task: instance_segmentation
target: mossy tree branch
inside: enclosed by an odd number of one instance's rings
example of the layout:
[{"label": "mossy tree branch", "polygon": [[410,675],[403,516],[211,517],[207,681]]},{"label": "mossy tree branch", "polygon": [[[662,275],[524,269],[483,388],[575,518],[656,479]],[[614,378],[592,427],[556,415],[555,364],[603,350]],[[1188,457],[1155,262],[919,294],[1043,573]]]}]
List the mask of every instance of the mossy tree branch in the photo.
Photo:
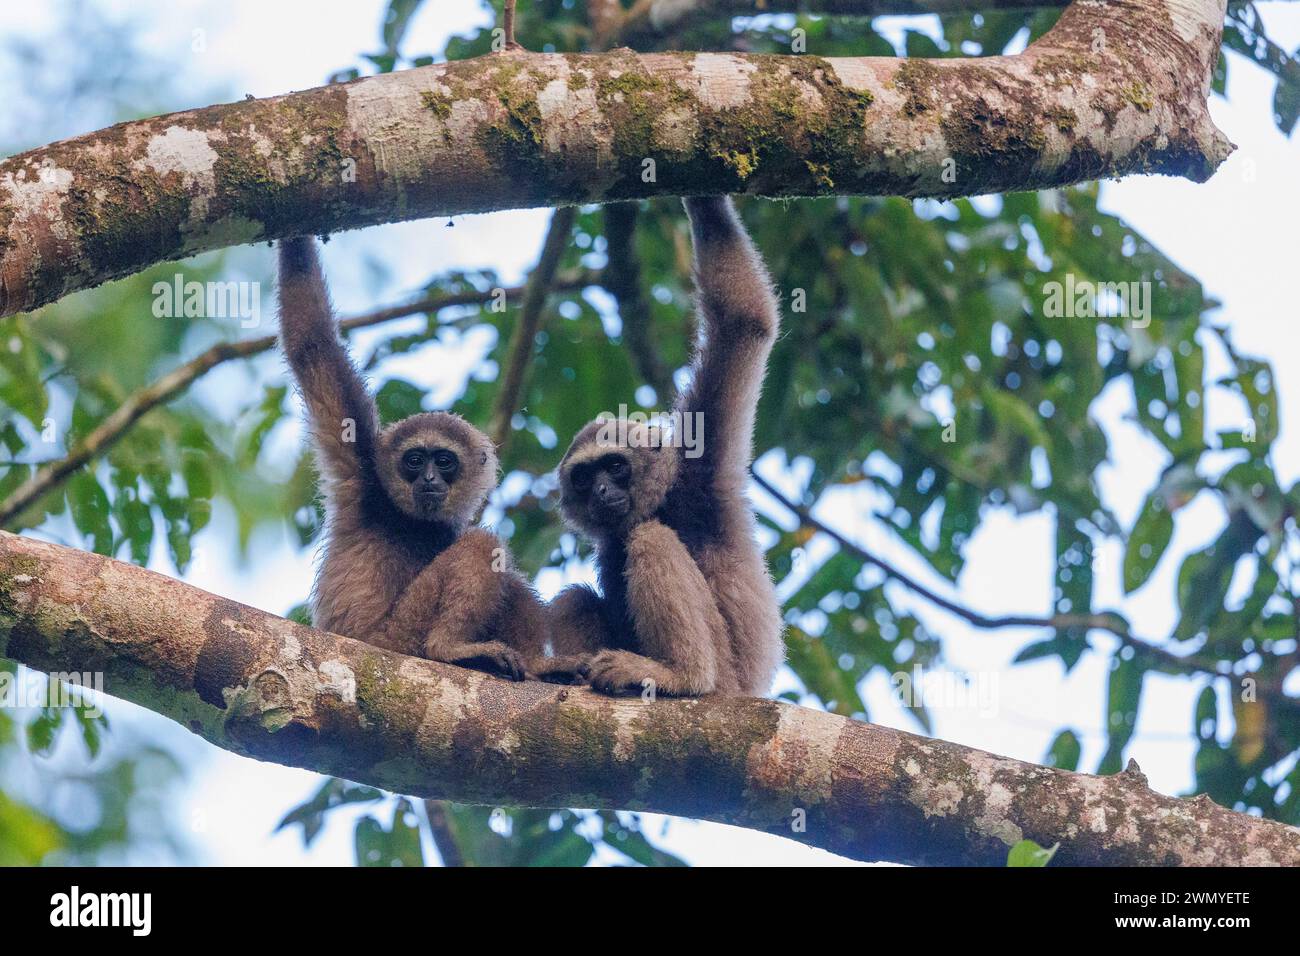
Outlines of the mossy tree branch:
[{"label": "mossy tree branch", "polygon": [[641,701],[533,682],[517,684],[456,667],[389,653],[354,640],[313,630],[134,566],[84,552],[0,532],[0,655],[48,672],[101,672],[108,692],[170,717],[215,744],[236,753],[346,778],[403,794],[483,804],[644,810],[724,822],[781,835],[858,859],[922,863],[1001,865],[1009,847],[1023,838],[1062,845],[1055,861],[1070,864],[1300,865],[1300,830],[1221,808],[1205,798],[1176,799],[1153,792],[1135,766],[1114,777],[1095,777],[1030,764],[789,704],[750,698]]},{"label": "mossy tree branch", "polygon": [[439,215],[658,196],[738,192],[772,196],[859,194],[948,197],[1060,186],[1087,179],[1153,172],[1205,180],[1232,149],[1208,116],[1206,97],[1222,31],[1224,0],[1111,0],[1070,5],[1052,29],[1019,56],[938,60],[614,51],[583,56],[506,51],[262,100],[255,99],[132,122],[23,153],[0,162],[0,316],[24,311],[155,263],[234,244]]}]

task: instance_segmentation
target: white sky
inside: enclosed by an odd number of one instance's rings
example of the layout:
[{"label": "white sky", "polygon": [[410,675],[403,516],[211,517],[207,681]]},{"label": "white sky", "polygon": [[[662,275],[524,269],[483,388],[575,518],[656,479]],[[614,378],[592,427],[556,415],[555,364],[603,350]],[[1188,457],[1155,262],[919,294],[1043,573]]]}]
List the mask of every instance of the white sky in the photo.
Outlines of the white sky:
[{"label": "white sky", "polygon": [[[1102,205],[1123,216],[1224,303],[1221,313],[1241,351],[1266,356],[1276,367],[1283,418],[1275,457],[1284,482],[1300,474],[1300,439],[1292,425],[1300,408],[1300,351],[1296,347],[1300,143],[1282,138],[1269,119],[1273,80],[1235,56],[1230,69],[1230,100],[1212,100],[1213,116],[1238,150],[1207,185],[1155,177],[1105,185]],[[194,106],[251,93],[258,97],[319,85],[331,71],[354,64],[359,52],[376,49],[382,0],[342,3],[147,0],[130,3],[97,3],[141,24],[145,47],[183,66],[175,83]],[[352,861],[352,812],[339,810],[310,853],[303,853],[297,833],[269,836],[280,816],[319,785],[316,775],[240,758],[210,746],[167,720],[115,700],[109,710],[117,732],[153,738],[182,757],[191,775],[177,812],[190,826],[201,860],[229,864],[346,864]],[[1010,667],[1028,631],[980,632],[900,591],[932,629],[945,635],[949,664],[996,690],[993,708],[934,708],[936,736],[1039,763],[1057,729],[1070,725],[1084,742],[1083,768],[1095,766],[1103,750],[1105,658],[1089,653],[1067,679],[1056,662]],[[457,218],[454,232],[436,219],[339,235],[325,250],[326,266],[340,311],[349,312],[399,299],[438,268],[495,266],[507,281],[519,278],[536,257],[546,212],[532,211]],[[956,596],[966,605],[990,613],[1046,613],[1051,602],[1052,528],[1048,517],[991,514],[968,546],[969,563]],[[228,559],[231,521],[219,512],[197,547],[200,558],[187,581],[278,614],[308,593],[312,564],[282,535],[262,535],[255,541],[253,568],[239,569]],[[1173,626],[1173,579],[1182,556],[1216,536],[1223,518],[1211,501],[1198,500],[1179,513],[1174,543],[1149,585],[1126,601],[1119,585],[1120,547],[1101,548],[1096,559],[1097,605],[1123,609],[1139,635],[1158,640]],[[1176,794],[1191,786],[1191,708],[1200,684],[1149,676],[1136,736],[1129,749],[1158,790]],[[1112,459],[1101,479],[1106,500],[1127,528],[1165,463],[1159,448],[1123,420],[1132,398],[1116,387],[1102,396],[1093,411],[1112,437]],[[675,821],[659,842],[697,864],[815,864],[841,861],[786,840],[724,826]],[[822,508],[821,517],[941,591],[945,586],[881,527],[861,519],[870,502],[846,494]],[[423,8],[403,49],[411,53],[439,51],[446,36],[487,20],[474,0],[435,0]],[[915,731],[915,722],[892,701],[885,674],[870,678],[865,695],[873,721]],[[1271,38],[1290,50],[1300,44],[1300,5],[1262,3]],[[0,10],[0,31],[41,34],[50,12],[17,3]],[[1210,425],[1241,426],[1242,409],[1223,393],[1209,393],[1206,412]],[[438,367],[468,369],[491,340],[475,340],[437,357]],[[201,383],[201,394],[216,403],[246,380],[247,371],[233,370]],[[389,369],[432,386],[433,356],[428,349]],[[763,461],[764,473],[789,489],[794,485],[779,461]],[[195,29],[203,30],[204,52],[192,52]],[[449,396],[459,382],[454,375],[440,382]],[[647,818],[648,828],[658,837],[661,818]],[[557,574],[541,583],[553,590]]]}]

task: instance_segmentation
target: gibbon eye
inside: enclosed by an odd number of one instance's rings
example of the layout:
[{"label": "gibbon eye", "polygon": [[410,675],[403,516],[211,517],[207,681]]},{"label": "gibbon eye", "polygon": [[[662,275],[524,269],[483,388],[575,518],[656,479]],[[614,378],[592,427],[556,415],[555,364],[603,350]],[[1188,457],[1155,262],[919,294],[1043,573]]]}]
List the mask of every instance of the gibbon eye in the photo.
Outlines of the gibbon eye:
[{"label": "gibbon eye", "polygon": [[590,489],[592,485],[593,477],[591,470],[587,468],[575,468],[571,475],[571,483],[576,492],[582,494],[586,494]]},{"label": "gibbon eye", "polygon": [[608,469],[609,474],[616,482],[625,483],[630,476],[631,472],[629,463],[625,460],[620,458],[613,461],[610,465]]},{"label": "gibbon eye", "polygon": [[424,452],[417,450],[411,450],[404,455],[402,461],[404,467],[409,470],[413,471],[417,471],[422,467],[424,460]]},{"label": "gibbon eye", "polygon": [[453,473],[457,470],[459,462],[455,454],[446,450],[437,450],[433,456],[433,460],[436,467],[444,474]]}]

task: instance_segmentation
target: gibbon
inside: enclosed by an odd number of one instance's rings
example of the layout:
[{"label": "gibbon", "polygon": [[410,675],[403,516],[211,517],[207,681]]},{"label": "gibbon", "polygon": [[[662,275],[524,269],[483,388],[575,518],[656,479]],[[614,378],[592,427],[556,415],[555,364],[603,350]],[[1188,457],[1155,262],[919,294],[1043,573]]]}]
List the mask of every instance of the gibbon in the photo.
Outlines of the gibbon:
[{"label": "gibbon", "polygon": [[692,230],[701,332],[690,385],[675,403],[671,420],[684,423],[690,415],[700,444],[689,454],[659,425],[596,419],[577,434],[559,466],[561,510],[569,524],[594,542],[600,593],[582,584],[564,589],[550,606],[554,640],[568,654],[593,654],[587,668],[591,686],[606,693],[640,692],[653,686],[655,693],[692,696],[714,693],[765,694],[783,657],[782,622],[771,578],[756,540],[753,515],[745,496],[756,405],[768,357],[779,330],[779,313],[767,272],[727,197],[685,199]]},{"label": "gibbon", "polygon": [[376,405],[339,339],[313,238],[300,236],[279,243],[281,345],[305,403],[322,486],[326,515],[325,544],[311,599],[314,626],[397,652],[494,672],[517,681],[528,675],[564,680],[563,663],[544,656],[548,621],[542,604],[524,576],[514,569],[507,547],[492,532],[473,526],[497,481],[498,461],[491,439],[460,417],[446,412],[419,413],[380,429]]}]

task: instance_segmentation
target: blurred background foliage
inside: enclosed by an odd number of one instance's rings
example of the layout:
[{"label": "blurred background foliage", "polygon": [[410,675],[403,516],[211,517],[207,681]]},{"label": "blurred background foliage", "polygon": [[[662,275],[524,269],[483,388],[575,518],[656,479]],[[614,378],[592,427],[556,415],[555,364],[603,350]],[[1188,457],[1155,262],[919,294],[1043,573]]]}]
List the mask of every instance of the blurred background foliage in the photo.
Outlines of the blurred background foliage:
[{"label": "blurred background foliage", "polygon": [[[1296,665],[1297,488],[1280,484],[1269,461],[1279,407],[1269,362],[1237,353],[1199,284],[1121,220],[1098,209],[1096,186],[948,204],[847,198],[739,205],[784,300],[787,322],[773,356],[758,419],[755,451],[807,476],[801,495],[784,505],[760,498],[764,541],[785,601],[790,667],[800,687],[787,697],[867,720],[864,679],[943,661],[945,644],[898,599],[897,574],[848,541],[813,561],[809,542],[835,530],[810,517],[818,502],[845,490],[869,491],[874,513],[941,579],[957,582],[966,544],[992,509],[1051,515],[1056,527],[1055,603],[1017,660],[1058,659],[1068,672],[1089,649],[1111,655],[1106,751],[1099,766],[1081,767],[1076,732],[1064,727],[1043,760],[1075,770],[1119,771],[1149,672],[1173,673],[1206,683],[1186,731],[1199,742],[1194,789],[1222,803],[1300,825],[1300,720],[1282,682]],[[676,199],[613,208],[583,207],[574,222],[502,459],[508,479],[492,510],[524,567],[534,572],[582,559],[582,547],[560,529],[551,471],[569,435],[601,410],[666,408],[688,358],[691,333],[688,232]],[[219,400],[198,386],[142,417],[113,444],[10,521],[8,527],[143,564],[162,541],[173,572],[183,575],[217,501],[236,516],[241,551],[259,526],[287,524],[308,548],[321,520],[306,449],[291,464],[263,450],[295,412],[275,353],[226,364]],[[178,271],[170,264],[0,323],[0,500],[84,438],[133,393],[237,331],[228,320],[152,317],[152,285]],[[177,846],[164,822],[137,833],[132,810],[159,800],[178,768],[164,753],[122,742],[95,758],[107,727],[65,707],[0,712],[0,863],[110,859],[129,841]],[[496,809],[419,802],[332,779],[281,822],[311,844],[334,808],[366,804],[354,834],[358,865],[423,865],[426,830],[444,861],[474,864],[680,863],[654,845],[634,814]],[[789,52],[797,28],[817,55],[988,55],[1019,48],[1054,22],[1054,10],[941,16],[939,38],[911,30],[898,48],[862,18],[768,17],[693,23],[637,47]],[[79,128],[162,109],[154,65],[77,3],[67,26],[77,57],[17,46],[43,120],[39,142],[65,134],[58,117],[75,114]],[[499,277],[488,271],[430,275],[428,295],[481,293],[485,305],[428,311],[423,329],[382,335],[361,361],[377,387],[385,420],[431,406],[425,389],[390,372],[389,360],[486,327],[498,342],[454,404],[486,428],[518,308],[487,308]],[[1169,546],[1175,513],[1200,494],[1217,499],[1226,518],[1219,539],[1181,561],[1178,624],[1164,641],[1133,637],[1124,618],[1095,604],[1091,556],[1105,540],[1124,541],[1124,592],[1141,590]],[[1166,468],[1133,527],[1121,527],[1098,494],[1097,472],[1108,459],[1108,437],[1089,414],[1094,400],[1117,381],[1134,395],[1134,422],[1164,449]],[[1044,317],[1044,288],[1073,281],[1150,282],[1150,323]],[[1300,108],[1297,58],[1268,41],[1251,4],[1232,4],[1224,44],[1277,76],[1273,121],[1290,134]],[[377,48],[333,80],[487,52],[490,29],[452,40],[444,50],[405,50],[404,33],[421,0],[392,0]],[[585,4],[571,0],[521,0],[517,34],[529,48],[576,52],[594,43]],[[1208,434],[1203,416],[1207,388],[1241,397],[1241,428]],[[185,279],[229,278],[241,261],[236,250],[185,263]],[[1213,339],[1229,354],[1233,371],[1208,382],[1204,347]],[[69,736],[94,758],[35,763]],[[32,121],[3,127],[9,152],[32,144]],[[90,82],[110,62],[113,84]],[[82,804],[57,797],[67,787],[82,792]],[[929,730],[929,714],[913,708],[918,729]],[[282,609],[302,617],[301,594]],[[67,816],[90,800],[96,812]],[[1229,714],[1214,689],[1226,685]]]}]

